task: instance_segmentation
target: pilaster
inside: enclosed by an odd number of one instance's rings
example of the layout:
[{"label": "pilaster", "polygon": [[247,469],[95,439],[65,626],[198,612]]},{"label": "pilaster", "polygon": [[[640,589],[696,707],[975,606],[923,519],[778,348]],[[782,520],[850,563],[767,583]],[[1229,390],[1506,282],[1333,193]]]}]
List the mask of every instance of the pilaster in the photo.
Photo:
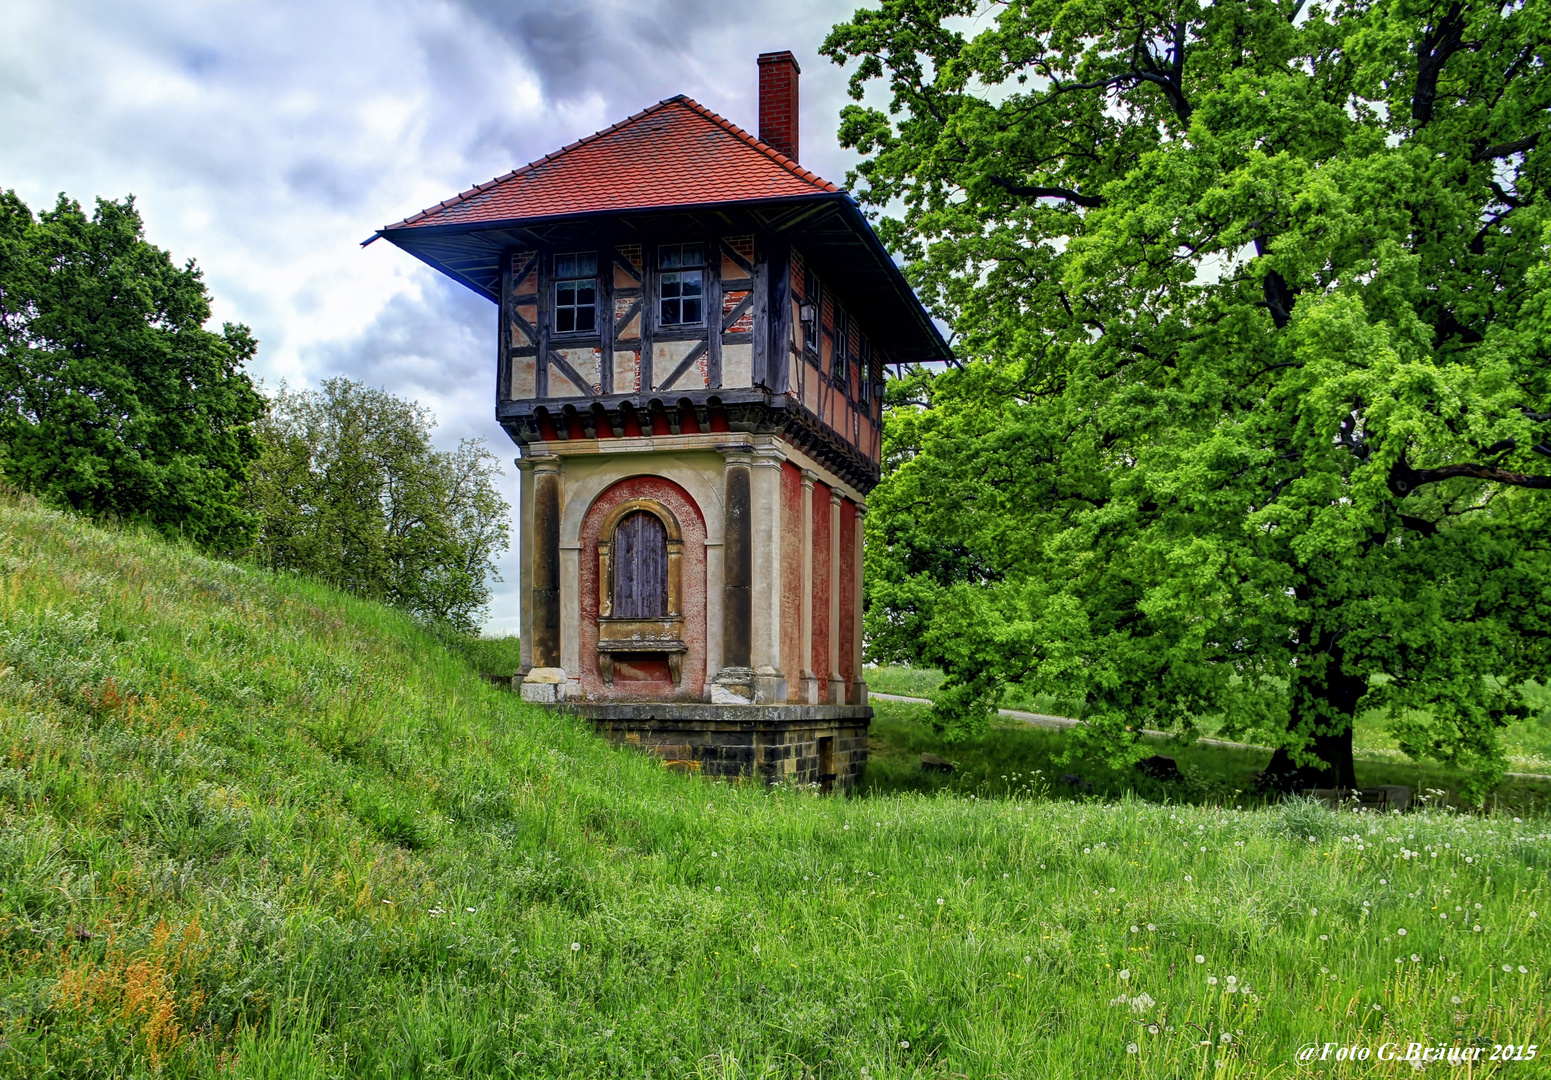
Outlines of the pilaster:
[{"label": "pilaster", "polygon": [[846,701],[846,684],[840,672],[840,631],[841,505],[843,497],[838,491],[831,489],[830,497],[829,620],[829,650],[828,665],[829,669],[828,696],[829,703],[838,705]]},{"label": "pilaster", "polygon": [[561,659],[561,565],[559,545],[560,520],[562,509],[560,459],[551,455],[532,458],[533,515],[532,574],[533,587],[529,592],[533,616],[530,629],[524,625],[524,635],[532,639],[532,666],[525,675],[521,690],[524,700],[547,702],[564,700],[566,678]]},{"label": "pilaster", "polygon": [[760,448],[754,452],[752,473],[751,554],[751,661],[756,673],[755,702],[761,704],[785,703],[786,681],[780,657],[781,625],[781,532],[782,526],[781,481],[783,454],[774,448]]},{"label": "pilaster", "polygon": [[863,623],[864,597],[863,589],[864,545],[864,524],[865,506],[858,502],[855,506],[853,593],[854,608],[852,649],[854,678],[848,703],[854,705],[865,705],[867,701],[868,687],[863,675]]},{"label": "pilaster", "polygon": [[808,469],[803,469],[801,475],[801,526],[800,657],[800,682],[797,695],[799,701],[812,705],[818,704],[820,696],[817,677],[812,670],[814,583],[813,548],[814,538],[813,499],[816,474]]}]

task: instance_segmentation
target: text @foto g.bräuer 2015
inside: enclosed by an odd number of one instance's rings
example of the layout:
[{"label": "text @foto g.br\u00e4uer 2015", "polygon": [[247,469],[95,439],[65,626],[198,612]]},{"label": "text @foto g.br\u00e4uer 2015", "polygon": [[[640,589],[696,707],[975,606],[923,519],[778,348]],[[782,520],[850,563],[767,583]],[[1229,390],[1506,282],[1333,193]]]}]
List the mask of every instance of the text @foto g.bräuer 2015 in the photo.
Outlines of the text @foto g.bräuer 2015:
[{"label": "text @foto g.br\u00e4uer 2015", "polygon": [[1303,1044],[1295,1056],[1300,1063],[1366,1061],[1406,1061],[1424,1063],[1441,1062],[1454,1065],[1488,1061],[1510,1062],[1531,1061],[1538,1057],[1539,1044],[1499,1044],[1464,1046],[1392,1041],[1375,1045],[1329,1042]]}]

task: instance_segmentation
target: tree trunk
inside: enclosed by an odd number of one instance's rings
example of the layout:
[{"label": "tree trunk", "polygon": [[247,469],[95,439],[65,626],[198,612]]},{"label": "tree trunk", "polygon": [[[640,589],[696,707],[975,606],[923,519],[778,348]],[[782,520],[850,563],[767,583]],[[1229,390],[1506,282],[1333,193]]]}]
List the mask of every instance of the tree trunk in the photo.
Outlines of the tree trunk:
[{"label": "tree trunk", "polygon": [[1296,682],[1290,689],[1294,695],[1288,726],[1289,733],[1296,732],[1305,718],[1310,719],[1313,733],[1311,749],[1324,764],[1320,766],[1296,765],[1287,747],[1278,748],[1257,783],[1261,790],[1296,792],[1311,788],[1352,788],[1356,786],[1353,752],[1353,730],[1357,705],[1367,690],[1366,679],[1343,671],[1343,651],[1331,638],[1320,641],[1326,658],[1323,669],[1306,677],[1301,688]]}]

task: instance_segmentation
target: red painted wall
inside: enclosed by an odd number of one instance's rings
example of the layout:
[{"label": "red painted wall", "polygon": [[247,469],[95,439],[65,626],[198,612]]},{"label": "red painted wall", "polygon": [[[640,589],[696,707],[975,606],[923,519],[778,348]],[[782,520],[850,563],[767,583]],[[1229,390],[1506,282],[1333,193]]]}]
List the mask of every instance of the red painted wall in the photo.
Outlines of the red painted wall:
[{"label": "red painted wall", "polygon": [[[663,478],[643,476],[620,481],[600,494],[585,515],[580,536],[580,677],[585,700],[616,699],[700,701],[704,695],[707,638],[706,607],[705,522],[699,507],[683,488]],[[665,661],[616,662],[614,687],[604,685],[597,664],[599,576],[598,555],[599,534],[605,517],[621,503],[636,498],[656,500],[676,516],[684,541],[681,568],[681,607],[684,617],[684,639],[690,648],[683,658],[681,686],[674,687]]]},{"label": "red painted wall", "polygon": [[801,646],[802,537],[803,519],[801,470],[790,461],[782,462],[781,484],[782,530],[780,553],[782,591],[780,619],[781,630],[780,653],[782,669],[786,678],[789,699],[797,700],[802,669]]},{"label": "red painted wall", "polygon": [[857,584],[855,572],[855,549],[856,523],[855,504],[847,499],[842,501],[840,509],[840,572],[839,576],[840,594],[840,644],[839,655],[841,675],[848,685],[855,680],[857,674],[853,647],[855,622],[855,591]]},{"label": "red painted wall", "polygon": [[820,701],[828,702],[830,588],[830,488],[821,481],[816,481],[813,490],[813,510],[814,532],[813,571],[814,591],[812,617],[813,621],[811,669],[819,681]]}]

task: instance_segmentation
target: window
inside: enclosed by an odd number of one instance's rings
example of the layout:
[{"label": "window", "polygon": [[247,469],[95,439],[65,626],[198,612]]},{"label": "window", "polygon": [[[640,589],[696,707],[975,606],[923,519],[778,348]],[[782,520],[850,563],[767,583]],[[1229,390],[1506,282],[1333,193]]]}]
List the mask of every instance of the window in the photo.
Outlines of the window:
[{"label": "window", "polygon": [[555,330],[559,333],[594,332],[596,324],[596,281],[597,263],[596,254],[588,252],[559,255],[555,256]]},{"label": "window", "polygon": [[699,325],[703,320],[703,285],[701,268],[704,264],[703,247],[699,244],[666,245],[660,249],[660,326]]},{"label": "window", "polygon": [[818,277],[811,269],[804,268],[804,301],[800,308],[803,326],[804,349],[809,356],[815,358],[819,355],[819,324],[821,317],[821,287]]},{"label": "window", "polygon": [[870,344],[866,339],[862,337],[858,357],[858,373],[859,399],[864,402],[870,400],[872,395],[872,352]]},{"label": "window", "polygon": [[831,376],[834,384],[843,387],[847,386],[849,365],[851,360],[851,321],[849,315],[836,304],[835,309],[835,346],[831,364]]},{"label": "window", "polygon": [[666,527],[660,518],[647,510],[633,510],[620,520],[615,530],[612,552],[613,585],[611,611],[612,617],[629,619],[660,618],[668,614],[668,555]]}]

